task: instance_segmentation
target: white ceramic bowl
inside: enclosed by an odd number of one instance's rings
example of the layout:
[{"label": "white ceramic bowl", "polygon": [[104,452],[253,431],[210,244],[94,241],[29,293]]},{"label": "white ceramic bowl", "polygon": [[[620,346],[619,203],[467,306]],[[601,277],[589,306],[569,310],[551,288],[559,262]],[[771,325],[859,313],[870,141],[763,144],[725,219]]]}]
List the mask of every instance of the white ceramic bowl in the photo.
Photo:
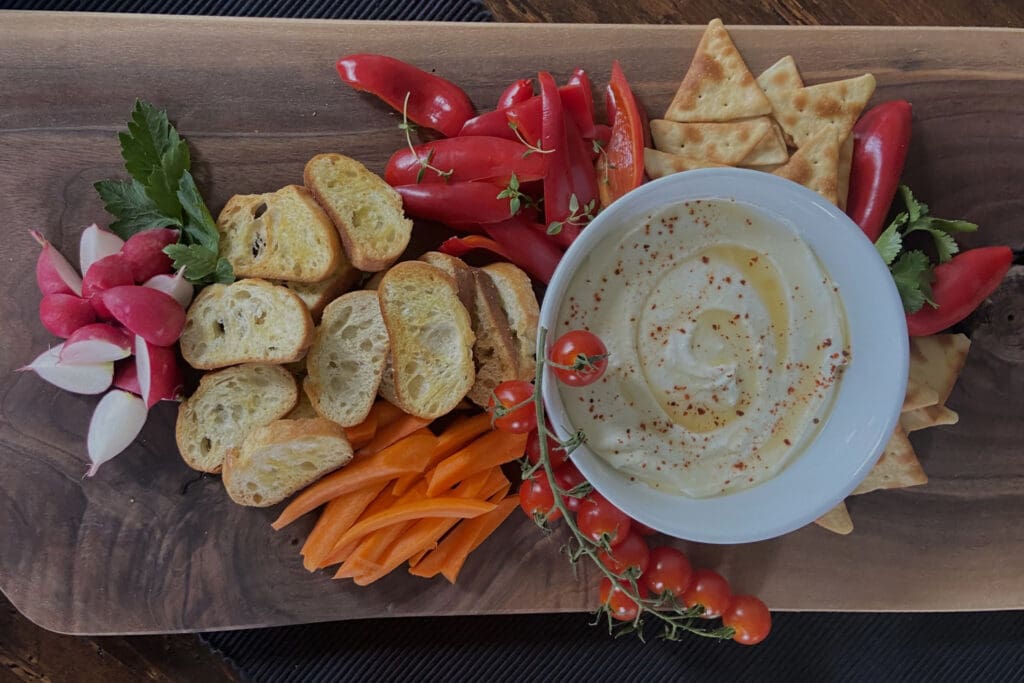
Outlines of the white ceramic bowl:
[{"label": "white ceramic bowl", "polygon": [[[908,341],[903,307],[891,276],[870,241],[845,214],[817,194],[790,181],[762,172],[727,167],[674,174],[641,186],[600,213],[568,250],[551,280],[541,311],[541,326],[553,331],[566,289],[587,253],[610,235],[634,225],[648,214],[680,202],[701,199],[731,199],[779,216],[789,222],[817,256],[838,288],[847,318],[851,360],[839,383],[833,406],[814,441],[776,476],[740,492],[708,498],[690,498],[657,490],[639,481],[633,482],[583,445],[574,452],[571,459],[599,492],[633,518],[661,532],[692,541],[725,544],[751,542],[779,536],[810,523],[844,499],[871,470],[896,426],[906,387],[908,367]],[[546,370],[543,397],[552,427],[564,439],[576,430],[565,413],[558,381]]]}]

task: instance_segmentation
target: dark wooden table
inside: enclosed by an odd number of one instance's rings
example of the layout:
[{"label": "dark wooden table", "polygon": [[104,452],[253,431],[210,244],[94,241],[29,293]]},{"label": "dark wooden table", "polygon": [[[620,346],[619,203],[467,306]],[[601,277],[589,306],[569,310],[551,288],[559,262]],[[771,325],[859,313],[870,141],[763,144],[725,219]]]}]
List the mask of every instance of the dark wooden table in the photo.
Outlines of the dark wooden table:
[{"label": "dark wooden table", "polygon": [[[704,23],[718,15],[728,24],[873,25],[919,25],[1024,27],[1024,4],[1015,0],[984,2],[970,0],[862,0],[856,3],[836,3],[829,0],[749,0],[731,3],[697,0],[681,3],[671,0],[592,0],[569,2],[562,0],[483,0],[498,21],[533,22],[658,23]],[[194,635],[77,638],[50,633],[35,626],[0,597],[0,681],[53,680],[100,681],[121,680],[188,681],[240,681],[238,673],[206,649]]]}]

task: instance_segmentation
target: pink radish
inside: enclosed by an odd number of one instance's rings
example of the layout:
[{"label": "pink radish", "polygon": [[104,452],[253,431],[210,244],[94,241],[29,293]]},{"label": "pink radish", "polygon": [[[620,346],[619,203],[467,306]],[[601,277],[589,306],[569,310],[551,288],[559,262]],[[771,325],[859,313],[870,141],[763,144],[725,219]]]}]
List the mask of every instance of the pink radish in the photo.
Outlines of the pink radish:
[{"label": "pink radish", "polygon": [[135,334],[141,336],[147,341],[158,346],[170,346],[178,339],[184,326],[185,318],[184,308],[170,296],[158,290],[141,286],[117,286],[103,292],[100,296],[103,303],[114,318]]},{"label": "pink radish", "polygon": [[107,323],[94,323],[79,328],[72,333],[64,344],[60,356],[60,362],[70,364],[84,364],[119,360],[130,356],[132,351],[131,339],[119,328]]},{"label": "pink radish", "polygon": [[156,228],[137,233],[129,238],[125,243],[121,252],[129,263],[135,282],[142,283],[156,275],[172,272],[172,260],[163,251],[164,247],[177,242],[179,237],[179,231],[171,228]]},{"label": "pink radish", "polygon": [[58,252],[39,232],[33,230],[29,232],[42,248],[36,264],[36,276],[39,289],[42,294],[61,293],[82,295],[82,279],[63,255]]},{"label": "pink radish", "polygon": [[99,467],[126,449],[136,438],[145,424],[147,416],[147,409],[142,399],[128,392],[116,389],[107,393],[99,402],[92,416],[87,437],[87,448],[91,465],[85,476],[90,477],[95,475]]},{"label": "pink radish", "polygon": [[79,394],[98,394],[110,387],[113,377],[113,362],[75,365],[60,363],[60,356],[63,344],[56,346],[41,354],[28,365],[18,369],[18,371],[33,371],[46,381],[62,389]]},{"label": "pink radish", "polygon": [[45,295],[40,303],[39,310],[40,319],[45,328],[53,334],[59,337],[66,338],[72,335],[77,329],[95,322],[96,314],[90,302],[73,294],[56,292]]},{"label": "pink radish", "polygon": [[165,293],[169,295],[173,298],[186,309],[192,300],[194,292],[194,286],[184,279],[184,267],[174,275],[166,274],[156,275],[145,282],[143,286],[152,288]]},{"label": "pink radish", "polygon": [[94,223],[83,230],[80,240],[80,247],[79,256],[81,273],[87,273],[91,265],[97,261],[107,256],[118,253],[124,245],[124,241],[114,233],[101,229]]},{"label": "pink radish", "polygon": [[139,335],[135,337],[135,355],[138,381],[141,396],[149,409],[161,400],[180,400],[183,385],[183,379],[174,348],[157,346],[149,343]]},{"label": "pink radish", "polygon": [[98,317],[104,320],[111,320],[112,316],[99,295],[102,292],[113,287],[135,284],[128,262],[122,254],[118,253],[101,258],[95,262],[85,274],[83,281],[83,296],[91,302],[96,311]]},{"label": "pink radish", "polygon": [[130,357],[122,360],[116,363],[113,381],[113,386],[135,394],[141,396],[142,392],[138,379],[136,359]]}]

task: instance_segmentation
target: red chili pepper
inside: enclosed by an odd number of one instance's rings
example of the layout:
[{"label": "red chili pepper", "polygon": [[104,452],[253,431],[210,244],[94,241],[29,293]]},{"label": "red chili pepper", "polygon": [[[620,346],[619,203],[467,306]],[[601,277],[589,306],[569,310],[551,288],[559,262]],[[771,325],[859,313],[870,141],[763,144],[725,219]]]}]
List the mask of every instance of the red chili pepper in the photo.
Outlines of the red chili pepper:
[{"label": "red chili pepper", "polygon": [[571,115],[584,138],[591,139],[596,138],[595,123],[595,112],[591,82],[585,71],[581,68],[576,68],[565,86],[561,87],[559,91],[565,110]]},{"label": "red chili pepper", "polygon": [[514,105],[529,99],[534,96],[532,79],[521,79],[514,82],[508,86],[499,98],[496,108],[498,110],[504,110]]},{"label": "red chili pepper", "polygon": [[[606,149],[611,138],[612,127],[604,124],[595,124],[595,135],[593,140],[599,142],[602,149]],[[591,152],[592,159],[596,159],[601,153],[599,149],[595,147],[592,147]]]},{"label": "red chili pepper", "polygon": [[479,136],[498,137],[510,140],[518,140],[516,134],[509,126],[509,121],[504,110],[495,110],[477,116],[466,121],[459,132],[457,137]]},{"label": "red chili pepper", "polygon": [[846,212],[851,219],[860,226],[869,239],[875,241],[884,229],[889,211],[897,190],[905,162],[910,141],[912,112],[910,103],[904,100],[896,100],[880,104],[867,111],[859,120],[853,129],[854,145]]},{"label": "red chili pepper", "polygon": [[[519,142],[496,137],[475,136],[449,138],[418,145],[412,150],[407,147],[396,151],[389,160],[383,177],[391,186],[424,183],[486,181],[505,186],[513,173],[521,183],[542,179],[546,169],[546,160],[542,154],[524,154],[529,150]],[[443,173],[451,171],[451,175],[443,175],[432,169],[424,169],[422,162],[426,162]]]},{"label": "red chili pepper", "polygon": [[618,62],[613,62],[611,79],[607,89],[607,98],[611,110],[615,112],[610,139],[606,148],[606,156],[598,161],[598,170],[602,177],[600,185],[602,206],[606,206],[642,183],[644,171],[643,162],[644,134],[643,114]]},{"label": "red chili pepper", "polygon": [[511,217],[510,198],[498,198],[499,190],[495,185],[489,183],[467,182],[429,183],[400,185],[393,188],[403,197],[403,205],[406,213],[415,217],[451,225],[496,223],[507,220]]},{"label": "red chili pepper", "polygon": [[373,54],[355,54],[342,57],[337,62],[336,67],[341,79],[357,90],[374,94],[400,112],[408,95],[407,115],[409,119],[419,125],[436,130],[448,137],[456,136],[466,121],[474,115],[474,106],[464,91],[453,83],[395,58]]},{"label": "red chili pepper", "polygon": [[573,196],[571,165],[571,161],[566,122],[559,92],[554,80],[550,73],[542,71],[537,75],[541,90],[542,108],[542,121],[541,146],[548,157],[548,171],[544,179],[544,197],[545,219],[548,225],[557,222],[564,225],[573,212],[569,207]]},{"label": "red chili pepper", "polygon": [[938,333],[964,319],[995,291],[1011,266],[1013,254],[1010,248],[1003,246],[994,246],[973,249],[959,253],[948,262],[935,267],[932,288],[932,298],[938,305],[937,309],[926,303],[918,312],[907,315],[908,332],[912,336],[926,336]]},{"label": "red chili pepper", "polygon": [[545,226],[534,223],[523,217],[517,217],[502,223],[484,225],[480,227],[503,248],[508,255],[508,260],[523,269],[535,279],[547,285],[563,255],[562,251],[544,234]]},{"label": "red chili pepper", "polygon": [[450,237],[439,245],[438,250],[443,253],[460,258],[475,250],[486,250],[491,252],[503,259],[511,262],[511,258],[501,245],[491,238],[478,235],[468,235],[461,237]]}]

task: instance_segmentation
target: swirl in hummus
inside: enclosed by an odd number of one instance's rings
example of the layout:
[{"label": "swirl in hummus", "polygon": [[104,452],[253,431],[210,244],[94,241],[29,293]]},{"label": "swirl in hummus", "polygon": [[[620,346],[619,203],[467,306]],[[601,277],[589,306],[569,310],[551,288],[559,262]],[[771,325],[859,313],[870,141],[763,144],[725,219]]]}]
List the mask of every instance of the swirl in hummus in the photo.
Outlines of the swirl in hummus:
[{"label": "swirl in hummus", "polygon": [[776,475],[813,440],[831,407],[842,370],[849,360],[844,312],[834,284],[810,248],[785,221],[747,205],[727,200],[704,200],[677,204],[609,237],[592,250],[571,281],[558,317],[559,332],[584,327],[603,339],[611,354],[605,376],[592,386],[559,388],[572,426],[585,432],[589,448],[627,476],[663,490],[698,498],[726,494],[756,485]]}]

